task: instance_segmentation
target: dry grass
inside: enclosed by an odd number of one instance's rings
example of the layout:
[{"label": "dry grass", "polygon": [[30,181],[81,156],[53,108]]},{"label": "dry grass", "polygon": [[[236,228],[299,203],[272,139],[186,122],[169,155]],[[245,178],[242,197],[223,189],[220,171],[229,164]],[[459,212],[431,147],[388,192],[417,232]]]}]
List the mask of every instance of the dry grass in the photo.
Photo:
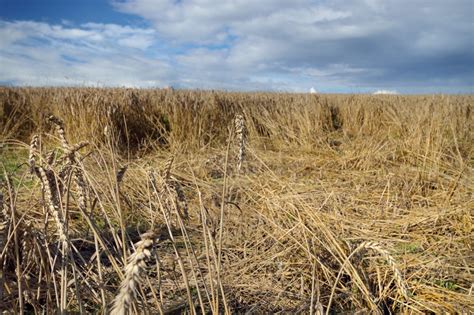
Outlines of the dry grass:
[{"label": "dry grass", "polygon": [[98,312],[133,313],[335,313],[465,313],[474,312],[473,283],[474,135],[473,96],[371,96],[208,92],[163,90],[40,88],[0,88],[0,207],[0,288],[1,310],[35,313]]}]

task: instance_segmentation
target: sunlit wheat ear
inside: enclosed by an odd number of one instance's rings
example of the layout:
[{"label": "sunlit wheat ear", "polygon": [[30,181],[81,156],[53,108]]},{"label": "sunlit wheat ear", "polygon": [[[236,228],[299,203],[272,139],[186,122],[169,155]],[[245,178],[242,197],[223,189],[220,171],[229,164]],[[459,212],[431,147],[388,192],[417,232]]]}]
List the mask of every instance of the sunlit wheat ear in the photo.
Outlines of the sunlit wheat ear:
[{"label": "sunlit wheat ear", "polygon": [[241,114],[237,114],[234,120],[236,136],[236,138],[238,142],[238,147],[237,166],[237,170],[240,171],[246,152],[246,142],[247,132],[244,118]]},{"label": "sunlit wheat ear", "polygon": [[40,180],[44,194],[48,210],[52,215],[56,223],[58,233],[60,242],[63,244],[65,251],[67,248],[67,237],[65,223],[60,209],[59,202],[58,198],[53,195],[53,189],[51,186],[51,184],[56,182],[56,178],[54,178],[54,174],[51,172],[46,173],[45,169],[40,166],[37,169],[37,175]]},{"label": "sunlit wheat ear", "polygon": [[69,145],[67,140],[65,136],[64,124],[62,120],[52,115],[48,117],[48,120],[55,125],[56,129],[57,132],[62,146],[65,150],[69,150]]},{"label": "sunlit wheat ear", "polygon": [[74,181],[78,192],[78,205],[81,210],[85,212],[87,205],[87,188],[86,181],[84,176],[83,169],[78,165],[78,161],[76,157],[76,152],[89,144],[88,142],[82,142],[70,147],[66,154],[71,165],[76,165],[73,172]]},{"label": "sunlit wheat ear", "polygon": [[403,278],[401,273],[397,267],[394,259],[387,250],[384,249],[379,243],[371,241],[367,241],[362,243],[347,257],[342,266],[337,276],[332,289],[327,308],[330,309],[331,303],[335,292],[336,286],[342,274],[344,267],[354,255],[362,251],[370,249],[373,250],[379,254],[386,260],[393,272],[398,291],[405,299],[407,302],[409,298],[409,292]]},{"label": "sunlit wheat ear", "polygon": [[36,160],[38,153],[39,141],[39,137],[38,135],[34,135],[32,138],[30,145],[29,152],[29,158],[28,160],[30,169],[30,173],[33,174],[35,173]]},{"label": "sunlit wheat ear", "polygon": [[120,290],[113,302],[113,307],[110,315],[117,315],[128,314],[129,309],[136,297],[137,286],[139,285],[143,273],[146,267],[147,263],[154,255],[153,250],[154,252],[155,239],[157,236],[157,232],[148,232],[140,236],[141,240],[135,244],[136,250],[129,258],[124,270],[125,276],[121,283]]},{"label": "sunlit wheat ear", "polygon": [[371,249],[379,253],[386,261],[390,267],[394,275],[395,280],[400,294],[404,297],[406,301],[408,301],[409,295],[409,291],[404,280],[402,275],[400,271],[397,267],[394,257],[385,249],[379,244],[375,242],[368,241],[361,244],[358,248]]},{"label": "sunlit wheat ear", "polygon": [[[60,139],[64,151],[64,155],[59,162],[64,164],[63,165],[59,172],[59,179],[60,177],[63,181],[69,172],[72,166],[74,168],[73,173],[73,177],[78,193],[78,205],[81,210],[85,212],[87,205],[87,187],[83,172],[83,171],[78,165],[78,160],[76,154],[79,150],[90,144],[88,142],[84,141],[71,146],[67,141],[63,123],[60,119],[52,115],[47,119],[56,126],[56,130]],[[65,159],[67,163],[63,163]]]},{"label": "sunlit wheat ear", "polygon": [[76,187],[78,190],[78,205],[80,209],[84,212],[86,211],[87,205],[87,187],[86,182],[84,178],[82,170],[78,167],[74,170],[74,180]]}]

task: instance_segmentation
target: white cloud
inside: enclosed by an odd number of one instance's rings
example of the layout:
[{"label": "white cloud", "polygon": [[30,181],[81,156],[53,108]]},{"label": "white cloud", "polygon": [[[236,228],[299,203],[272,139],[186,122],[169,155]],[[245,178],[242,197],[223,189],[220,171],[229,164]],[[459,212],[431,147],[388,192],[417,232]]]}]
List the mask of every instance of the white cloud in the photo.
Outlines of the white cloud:
[{"label": "white cloud", "polygon": [[110,0],[117,10],[142,17],[149,26],[145,27],[98,23],[93,21],[79,25],[67,20],[57,25],[30,21],[0,22],[0,82],[13,82],[17,84],[39,84],[46,81],[56,84],[76,82],[101,82],[106,85],[173,85],[177,87],[241,89],[248,90],[268,89],[307,92],[309,86],[314,85],[321,91],[375,91],[388,86],[402,92],[448,89],[461,89],[472,91],[472,79],[474,75],[472,0],[458,0],[455,6],[443,0],[339,0],[325,1],[303,0],[235,0],[231,1],[203,0]]},{"label": "white cloud", "polygon": [[374,92],[373,91],[373,95],[395,95],[400,94],[397,91],[393,90],[378,90]]},{"label": "white cloud", "polygon": [[[300,76],[319,77],[318,86],[323,88],[326,82],[346,82],[351,86],[360,86],[363,91],[377,86],[384,80],[391,85],[407,89],[412,87],[433,84],[440,86],[439,79],[446,75],[446,81],[465,84],[474,71],[471,65],[463,70],[456,63],[467,63],[473,60],[472,53],[472,7],[470,0],[459,0],[454,6],[443,0],[422,0],[414,2],[407,0],[343,0],[323,1],[301,0],[265,0],[261,1],[241,0],[228,1],[212,0],[122,0],[113,2],[116,8],[123,12],[140,16],[151,23],[160,36],[179,46],[189,44],[201,46],[201,50],[197,49],[183,51],[181,60],[198,60],[200,56],[204,63],[212,64],[213,74],[224,79],[241,75],[250,81],[254,78],[278,74],[281,78],[287,74],[288,85],[299,86],[289,81],[300,71]],[[204,47],[210,44],[224,46],[219,52]],[[336,70],[335,65],[344,65]],[[209,56],[203,56],[206,49]],[[461,71],[451,70],[458,67]]]},{"label": "white cloud", "polygon": [[171,40],[180,42],[207,43],[214,43],[218,41],[225,41],[233,36],[244,37],[254,37],[265,36],[275,38],[287,37],[288,35],[309,38],[329,38],[357,36],[366,32],[367,24],[362,27],[358,25],[333,24],[328,26],[328,23],[343,21],[354,14],[350,11],[317,4],[309,0],[286,1],[282,0],[277,1],[267,0],[261,1],[239,0],[231,1],[205,0],[186,0],[177,2],[173,0],[132,0],[128,1],[113,2],[116,8],[124,12],[139,15],[152,22],[157,31]]},{"label": "white cloud", "polygon": [[0,47],[0,58],[2,65],[0,72],[0,82],[12,82],[17,85],[92,85],[115,86],[161,86],[166,84],[174,77],[169,63],[155,56],[149,56],[142,51],[155,44],[154,29],[138,28],[108,24],[85,24],[80,26],[50,25],[46,23],[27,21],[17,21],[15,22],[0,22],[0,36],[7,38]]},{"label": "white cloud", "polygon": [[307,3],[307,1],[295,0],[296,1],[268,0],[255,1],[249,0],[223,1],[209,0],[176,1],[172,0],[133,0],[131,1],[119,1],[114,2],[116,7],[120,10],[125,12],[139,15],[152,22],[157,30],[162,34],[173,40],[184,41],[211,42],[215,40],[224,33],[230,34],[227,28],[248,22],[263,15],[267,15],[273,12],[283,11]]},{"label": "white cloud", "polygon": [[121,45],[127,47],[140,49],[144,50],[149,47],[153,44],[153,38],[149,36],[139,35],[132,35],[125,38],[119,39],[118,42]]}]

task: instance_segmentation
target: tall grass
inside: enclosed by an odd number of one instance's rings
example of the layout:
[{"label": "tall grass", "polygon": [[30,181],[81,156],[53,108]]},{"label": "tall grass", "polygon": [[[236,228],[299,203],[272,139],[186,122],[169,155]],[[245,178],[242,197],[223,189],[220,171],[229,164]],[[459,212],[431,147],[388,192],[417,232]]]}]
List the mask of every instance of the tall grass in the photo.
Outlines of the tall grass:
[{"label": "tall grass", "polygon": [[472,276],[474,145],[473,96],[326,95],[83,88],[0,88],[0,166],[1,171],[0,220],[0,310],[31,313],[71,312],[128,313],[329,313],[333,312],[394,313],[473,313]]}]

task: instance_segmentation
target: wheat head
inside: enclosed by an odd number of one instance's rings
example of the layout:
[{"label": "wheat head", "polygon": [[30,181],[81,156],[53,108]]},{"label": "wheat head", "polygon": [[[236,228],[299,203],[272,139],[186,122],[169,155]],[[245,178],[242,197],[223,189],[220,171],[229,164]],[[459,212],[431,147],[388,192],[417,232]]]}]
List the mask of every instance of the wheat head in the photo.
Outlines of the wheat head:
[{"label": "wheat head", "polygon": [[136,290],[139,283],[140,283],[142,274],[146,266],[147,261],[153,256],[153,251],[157,234],[156,232],[148,232],[140,236],[141,240],[135,244],[136,248],[135,252],[130,256],[124,270],[125,276],[120,286],[120,290],[113,302],[113,307],[110,314],[113,315],[123,315],[128,313],[131,304],[136,297]]},{"label": "wheat head", "polygon": [[409,292],[405,282],[401,273],[396,264],[394,257],[385,249],[381,245],[376,242],[368,241],[361,244],[359,248],[369,249],[373,250],[381,255],[386,261],[390,267],[394,275],[395,280],[400,294],[404,297],[407,302],[409,297]]},{"label": "wheat head", "polygon": [[246,148],[247,132],[243,115],[239,114],[237,114],[234,120],[236,137],[238,142],[237,168],[240,171],[246,152]]}]

